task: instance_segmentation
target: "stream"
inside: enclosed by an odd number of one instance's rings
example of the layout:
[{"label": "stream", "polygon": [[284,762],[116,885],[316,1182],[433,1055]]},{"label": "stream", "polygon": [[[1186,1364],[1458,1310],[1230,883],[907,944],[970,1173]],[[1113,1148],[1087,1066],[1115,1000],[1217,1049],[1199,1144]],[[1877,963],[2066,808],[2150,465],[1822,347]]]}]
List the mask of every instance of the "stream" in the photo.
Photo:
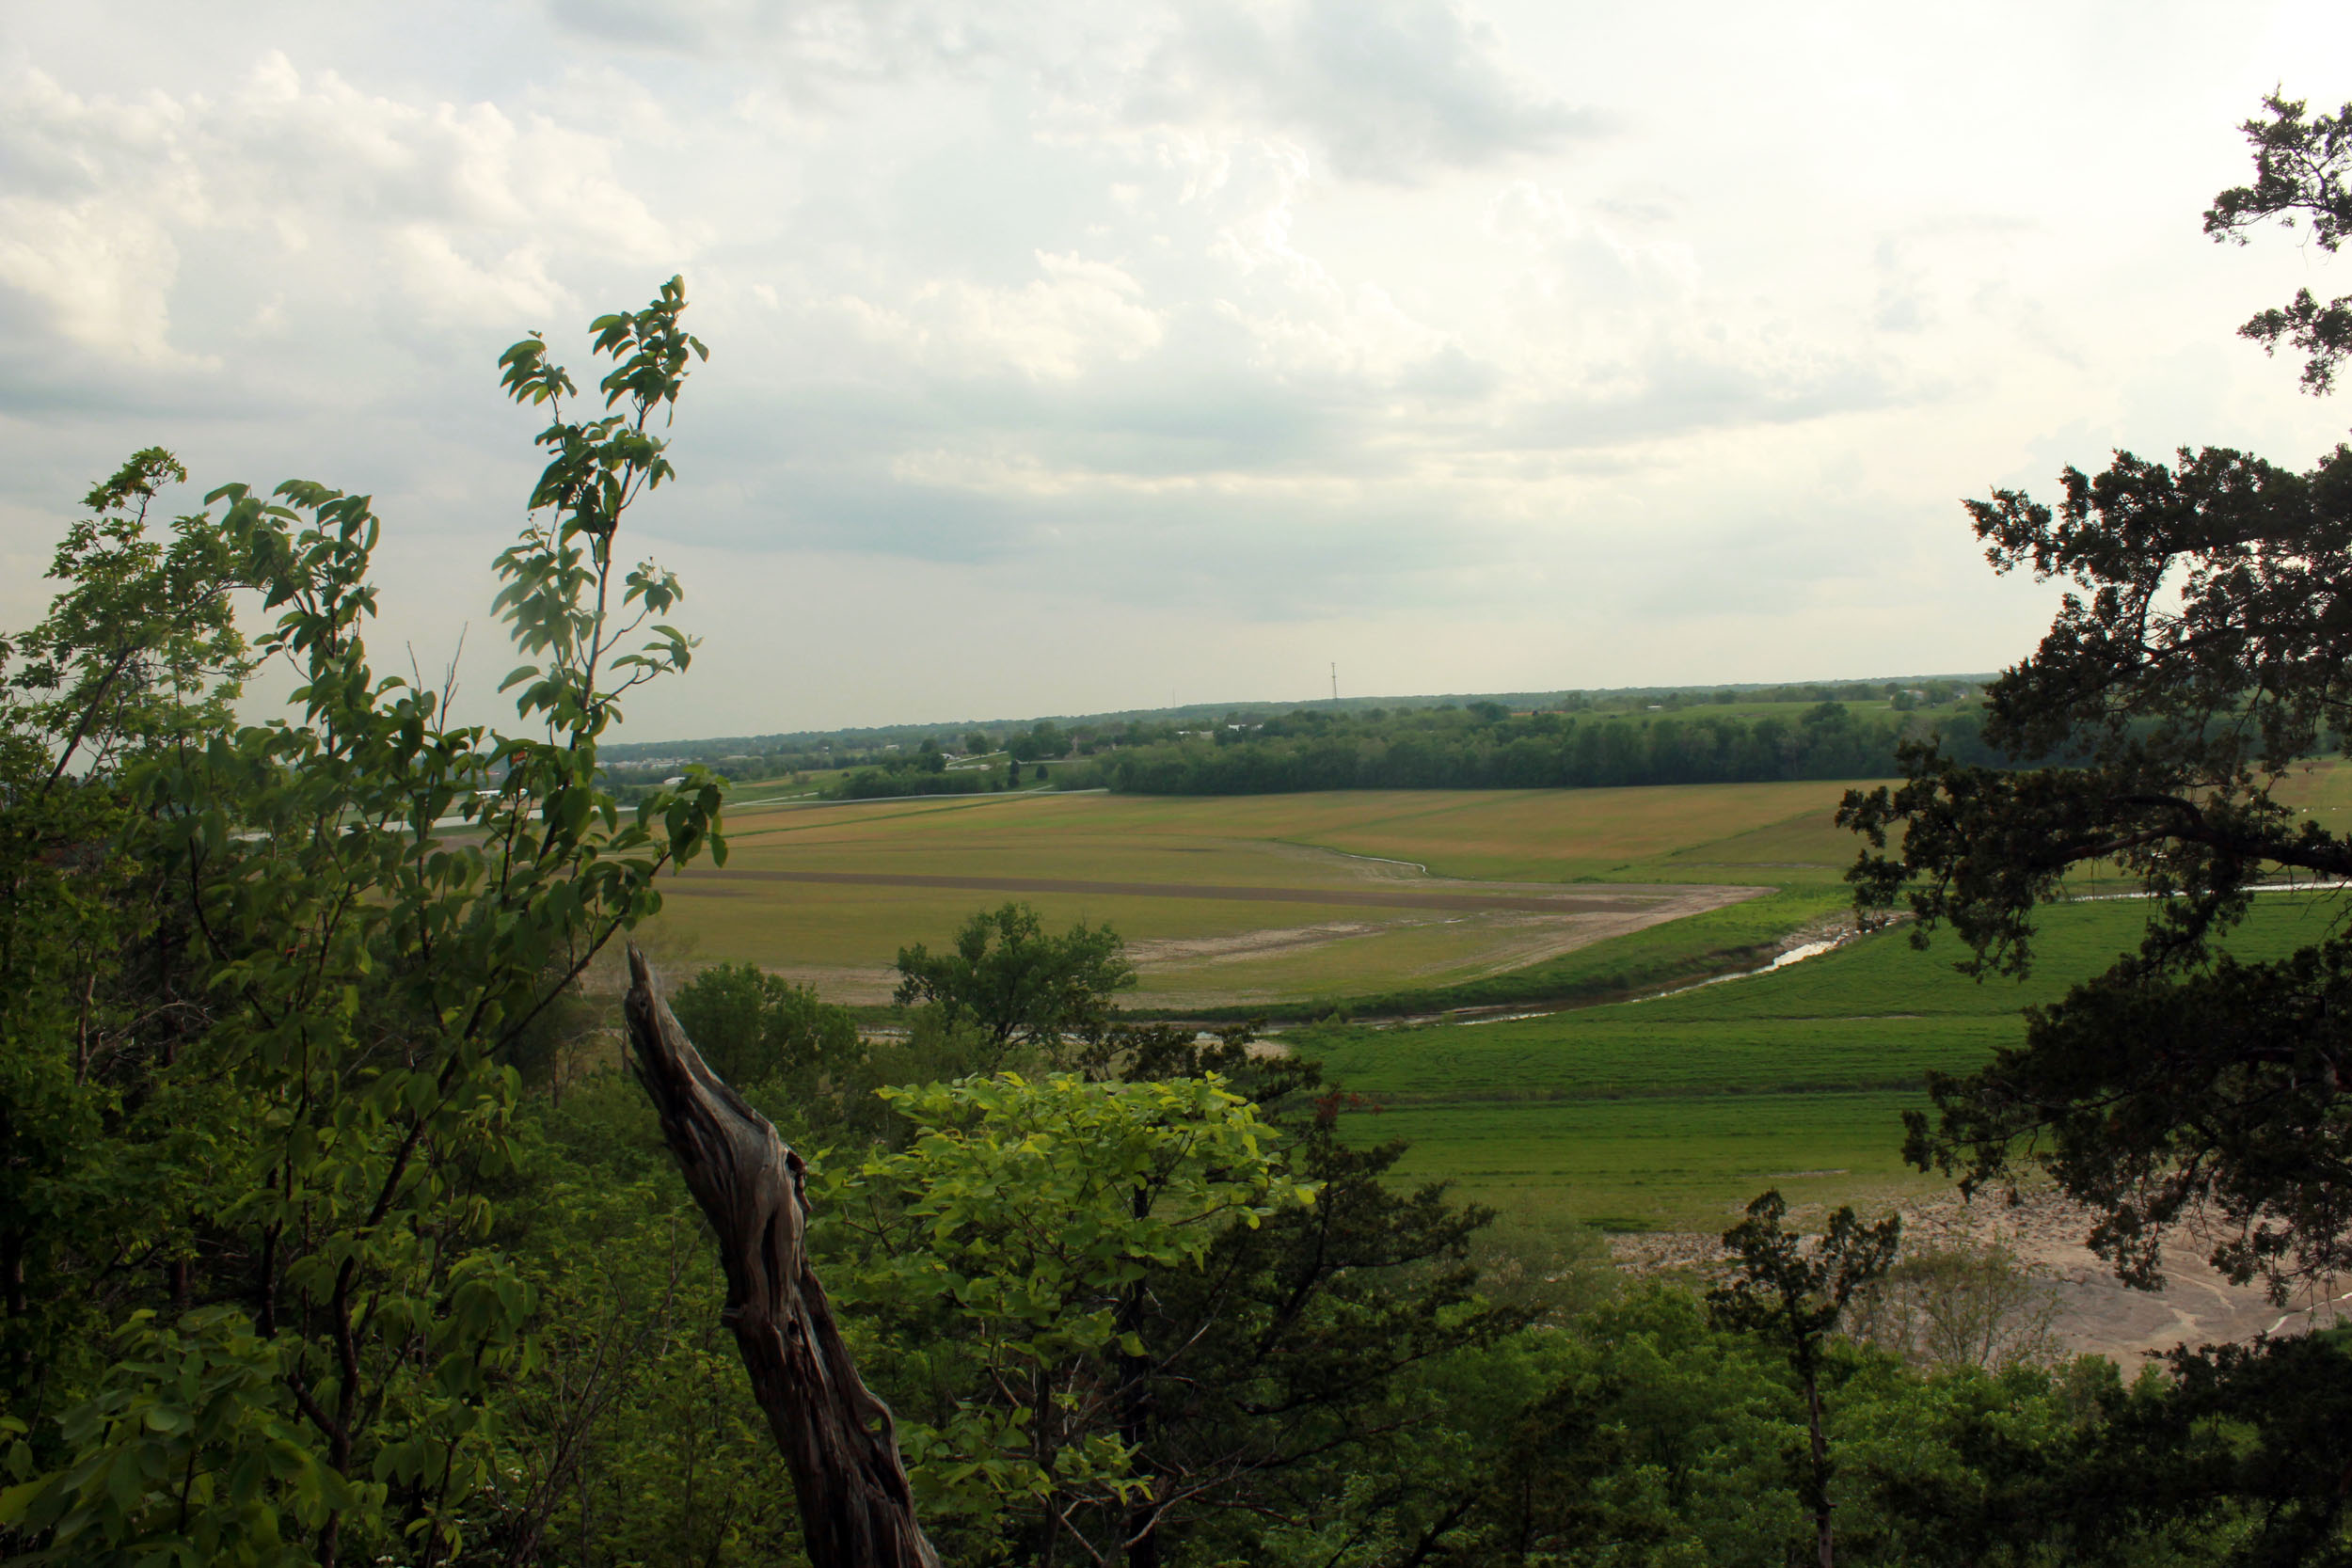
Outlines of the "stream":
[{"label": "stream", "polygon": [[[1533,1020],[1598,1005],[1634,1005],[1765,974],[1839,948],[1863,933],[1849,930],[1837,936],[1797,945],[1778,955],[1770,963],[1751,970],[1724,974],[1610,1004],[1565,1004],[1507,1012],[1477,1012],[1468,1009],[1387,1020],[1364,1020],[1362,1024],[1382,1029],[1418,1027],[1435,1024],[1460,1027]],[[1269,1031],[1266,1037],[1272,1037],[1280,1031]]]}]

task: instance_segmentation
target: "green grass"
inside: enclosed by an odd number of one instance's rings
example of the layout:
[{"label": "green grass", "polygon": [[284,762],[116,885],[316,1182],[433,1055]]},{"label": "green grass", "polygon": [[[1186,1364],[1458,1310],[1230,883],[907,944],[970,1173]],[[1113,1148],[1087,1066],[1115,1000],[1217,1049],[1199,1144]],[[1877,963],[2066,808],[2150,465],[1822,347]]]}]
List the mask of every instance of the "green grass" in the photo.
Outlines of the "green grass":
[{"label": "green grass", "polygon": [[[1559,1001],[1596,1003],[1756,963],[1774,941],[1841,906],[1856,840],[1831,824],[1843,782],[1585,790],[1359,791],[1232,798],[1070,797],[1040,792],[825,805],[746,803],[729,817],[733,869],[934,873],[1146,884],[1196,883],[1292,887],[1311,895],[1283,903],[1156,898],[1113,892],[1005,892],[772,882],[668,884],[670,906],[643,936],[678,964],[745,958],[816,984],[834,1000],[878,1003],[889,996],[892,960],[902,944],[947,941],[968,914],[1014,895],[1028,899],[1050,923],[1108,922],[1147,954],[1136,1006],[1189,1017],[1263,1016],[1294,1022],[1344,1007],[1360,1016]],[[1435,911],[1316,903],[1313,890],[1356,890],[1397,872],[1377,860],[1424,863],[1435,877],[1530,882],[1726,883],[1772,888],[1770,895],[1547,958],[1522,922],[1481,916],[1464,924]],[[2294,781],[2316,809],[2352,811],[2352,769],[2324,768]],[[1245,950],[1256,933],[1336,929],[1325,940]]]},{"label": "green grass", "polygon": [[1494,1206],[1509,1231],[1541,1237],[1589,1227],[1617,1231],[1723,1229],[1740,1205],[1768,1187],[1777,1187],[1795,1204],[1892,1197],[1923,1185],[1899,1161],[1899,1113],[1915,1098],[1899,1093],[1839,1093],[1724,1095],[1694,1100],[1644,1099],[1406,1107],[1353,1118],[1354,1132],[1364,1139],[1402,1137],[1412,1145],[1398,1172],[1403,1180],[1447,1180],[1456,1198]]},{"label": "green grass", "polygon": [[1684,1098],[1733,1094],[1906,1089],[1915,1085],[1928,1069],[1971,1065],[2017,1035],[2014,1020],[2004,1018],[1738,1020],[1697,1022],[1642,1017],[1638,1003],[1525,1023],[1391,1031],[1385,1038],[1318,1050],[1346,1085],[1399,1105],[1640,1097]]},{"label": "green grass", "polygon": [[[1438,875],[1536,881],[1701,881],[1782,884],[1792,880],[1836,881],[1853,859],[1858,840],[1832,827],[1832,815],[1850,784],[1833,781],[1747,784],[1703,784],[1569,790],[1368,791],[1250,798],[1219,802],[1221,809],[1258,831],[1348,852],[1425,863]],[[1749,836],[1771,835],[1770,854],[1754,853]]]},{"label": "green grass", "polygon": [[[1899,1111],[1926,1104],[1919,1086],[1927,1070],[1968,1071],[2023,1036],[2022,1007],[2052,1000],[2136,943],[2147,906],[2126,902],[2060,905],[2044,912],[2032,977],[1975,982],[1951,968],[1962,948],[1946,934],[1921,953],[1899,928],[1781,971],[1662,997],[1503,1022],[1397,1029],[1323,1025],[1286,1036],[1295,1050],[1322,1058],[1334,1079],[1388,1108],[1357,1123],[1359,1135],[1411,1137],[1405,1174],[1454,1180],[1467,1196],[1497,1206],[1524,1227],[1596,1224],[1620,1228],[1720,1228],[1741,1202],[1775,1183],[1799,1200],[1888,1196],[1925,1183],[1899,1164]],[[2228,945],[2242,958],[2276,958],[2318,938],[2344,908],[2333,897],[2265,895]]]}]

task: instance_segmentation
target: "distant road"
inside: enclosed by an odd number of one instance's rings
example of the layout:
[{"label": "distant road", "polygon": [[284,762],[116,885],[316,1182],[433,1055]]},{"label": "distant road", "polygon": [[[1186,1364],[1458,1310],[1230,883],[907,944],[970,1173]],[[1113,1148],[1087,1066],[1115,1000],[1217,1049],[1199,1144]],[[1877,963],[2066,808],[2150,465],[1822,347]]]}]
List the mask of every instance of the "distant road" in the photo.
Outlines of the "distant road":
[{"label": "distant road", "polygon": [[1677,887],[1630,893],[1624,888],[1564,889],[1558,894],[1521,893],[1486,895],[1397,889],[1323,889],[947,875],[693,868],[663,882],[678,894],[724,894],[726,883],[757,881],[961,890],[1019,894],[1061,894],[1471,911],[1519,911],[1568,915],[1638,914],[1653,911],[1667,901],[1712,893],[1752,895],[1765,889]]}]

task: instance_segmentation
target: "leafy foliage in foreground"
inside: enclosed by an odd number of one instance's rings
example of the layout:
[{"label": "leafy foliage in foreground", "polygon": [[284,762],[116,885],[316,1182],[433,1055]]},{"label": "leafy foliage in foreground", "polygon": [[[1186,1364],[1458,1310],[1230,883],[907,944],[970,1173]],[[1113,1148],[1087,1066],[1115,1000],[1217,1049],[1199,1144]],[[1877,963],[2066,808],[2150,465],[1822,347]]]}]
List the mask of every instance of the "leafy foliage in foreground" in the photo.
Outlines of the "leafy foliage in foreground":
[{"label": "leafy foliage in foreground", "polygon": [[[710,783],[650,798],[628,822],[596,786],[596,745],[631,687],[686,667],[691,640],[654,620],[677,599],[675,580],[648,564],[622,571],[613,549],[622,512],[672,471],[651,419],[673,403],[697,344],[679,328],[684,290],[674,280],[646,309],[599,319],[596,347],[613,359],[602,417],[565,420],[571,382],[532,341],[508,352],[509,390],[556,415],[537,441],[550,453],[522,540],[500,558],[500,609],[531,663],[507,679],[540,736],[507,736],[447,721],[447,696],[373,671],[363,637],[379,525],[366,499],[307,482],[218,488],[160,545],[148,537],[146,505],[182,469],[167,453],[143,451],[89,499],[94,517],[69,536],[53,572],[66,585],[47,621],[16,643],[0,789],[6,1052],[7,1404],[27,1437],[17,1468],[57,1467],[6,1493],[0,1518],[73,1560],[259,1561],[380,1554],[392,1542],[427,1563],[466,1550],[470,1499],[494,1484],[503,1434],[500,1390],[537,1370],[531,1285],[491,1240],[494,1189],[512,1177],[517,1050],[611,936],[658,909],[657,872],[723,843]],[[283,659],[298,676],[291,720],[237,727],[229,704],[261,659]],[[240,591],[275,614],[247,644],[228,611]]]}]

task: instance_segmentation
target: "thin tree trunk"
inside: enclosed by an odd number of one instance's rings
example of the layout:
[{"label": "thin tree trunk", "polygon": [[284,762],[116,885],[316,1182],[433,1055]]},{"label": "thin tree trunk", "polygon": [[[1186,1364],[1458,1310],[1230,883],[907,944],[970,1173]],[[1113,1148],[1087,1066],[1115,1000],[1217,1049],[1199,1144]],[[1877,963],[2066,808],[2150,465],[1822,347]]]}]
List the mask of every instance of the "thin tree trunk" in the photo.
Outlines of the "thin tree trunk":
[{"label": "thin tree trunk", "polygon": [[666,1140],[718,1238],[729,1292],[723,1319],[734,1332],[755,1392],[793,1476],[808,1554],[815,1568],[937,1568],[937,1559],[915,1519],[890,1411],[864,1386],[804,1252],[804,1164],[755,1112],[709,1069],[657,992],[649,964],[633,942],[628,950],[633,983],[624,1004],[637,1073],[659,1113]]},{"label": "thin tree trunk", "polygon": [[1807,1402],[1813,1498],[1815,1513],[1819,1568],[1835,1568],[1832,1525],[1832,1507],[1828,1494],[1830,1468],[1817,1373],[1809,1367],[1802,1372]]}]

